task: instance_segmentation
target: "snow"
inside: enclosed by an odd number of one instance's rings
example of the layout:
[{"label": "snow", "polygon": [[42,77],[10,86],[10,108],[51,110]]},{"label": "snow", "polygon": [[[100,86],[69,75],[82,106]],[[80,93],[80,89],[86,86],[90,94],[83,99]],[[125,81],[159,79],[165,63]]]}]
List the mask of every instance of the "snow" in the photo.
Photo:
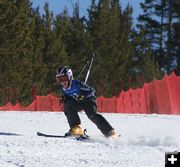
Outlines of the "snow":
[{"label": "snow", "polygon": [[180,116],[170,115],[149,115],[127,114],[120,114],[104,113],[103,115],[114,127],[121,136],[119,139],[114,140],[105,138],[91,121],[86,116],[83,112],[79,114],[81,118],[83,127],[88,129],[87,130],[92,139],[84,141],[77,141],[72,139],[48,138],[36,136],[36,132],[38,131],[46,133],[61,135],[68,131],[68,124],[65,115],[61,112],[11,112],[5,111],[0,113],[0,167],[92,167],[154,167],[161,167],[165,166],[165,152],[180,151],[180,135],[179,131],[180,127]]}]

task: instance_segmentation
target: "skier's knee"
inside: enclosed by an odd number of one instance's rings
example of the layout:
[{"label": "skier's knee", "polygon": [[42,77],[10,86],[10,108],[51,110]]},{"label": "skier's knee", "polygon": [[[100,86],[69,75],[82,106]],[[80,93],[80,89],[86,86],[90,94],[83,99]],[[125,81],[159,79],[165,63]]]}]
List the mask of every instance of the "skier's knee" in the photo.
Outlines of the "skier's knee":
[{"label": "skier's knee", "polygon": [[91,115],[90,114],[89,119],[95,123],[99,121],[100,118],[101,120],[101,115],[96,113],[95,113]]}]

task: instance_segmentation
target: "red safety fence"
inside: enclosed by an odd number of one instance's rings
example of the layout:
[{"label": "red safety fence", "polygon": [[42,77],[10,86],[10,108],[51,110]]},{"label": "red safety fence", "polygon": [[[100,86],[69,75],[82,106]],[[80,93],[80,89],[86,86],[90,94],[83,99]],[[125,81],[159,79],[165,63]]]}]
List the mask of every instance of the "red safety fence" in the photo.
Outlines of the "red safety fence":
[{"label": "red safety fence", "polygon": [[[160,114],[180,114],[180,77],[176,76],[174,72],[170,76],[166,75],[162,80],[155,80],[150,83],[146,83],[142,88],[132,89],[127,90],[129,91],[121,91],[119,95],[111,98],[106,98],[102,96],[97,98],[98,110],[99,112],[122,113],[136,113],[149,114],[153,113]],[[62,111],[62,107],[59,104],[59,99],[60,98],[50,95],[44,96],[36,96],[33,102],[29,105],[25,107],[18,103],[14,106],[10,103],[8,103],[4,106],[0,106],[0,111]]]}]

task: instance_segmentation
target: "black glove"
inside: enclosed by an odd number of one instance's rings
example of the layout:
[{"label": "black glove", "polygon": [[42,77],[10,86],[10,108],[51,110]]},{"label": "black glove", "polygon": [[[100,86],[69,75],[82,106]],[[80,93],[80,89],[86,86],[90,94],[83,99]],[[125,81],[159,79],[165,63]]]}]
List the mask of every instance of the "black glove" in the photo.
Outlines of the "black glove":
[{"label": "black glove", "polygon": [[75,94],[72,96],[76,101],[82,101],[86,98],[82,95],[79,95]]},{"label": "black glove", "polygon": [[59,101],[62,103],[64,103],[66,99],[66,98],[63,94],[61,97],[60,95]]},{"label": "black glove", "polygon": [[86,98],[82,95],[74,95],[72,96],[76,101],[80,102],[78,101],[82,101]]},{"label": "black glove", "polygon": [[82,95],[79,95],[78,97],[78,101],[82,101],[86,98]]}]

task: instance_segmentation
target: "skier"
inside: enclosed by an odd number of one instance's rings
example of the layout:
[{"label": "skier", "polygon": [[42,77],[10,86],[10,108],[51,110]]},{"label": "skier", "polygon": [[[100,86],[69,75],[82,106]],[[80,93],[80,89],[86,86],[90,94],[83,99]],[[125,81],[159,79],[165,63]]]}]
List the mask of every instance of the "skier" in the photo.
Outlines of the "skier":
[{"label": "skier", "polygon": [[57,81],[61,88],[62,95],[60,97],[60,102],[65,104],[64,105],[64,112],[67,118],[70,129],[65,135],[82,135],[84,134],[84,130],[81,126],[81,121],[77,111],[79,111],[83,109],[85,112],[87,116],[100,130],[103,134],[105,137],[112,138],[117,138],[118,136],[115,131],[114,129],[103,116],[97,113],[97,107],[95,94],[95,90],[91,87],[83,82],[73,79],[73,74],[71,69],[67,66],[63,66],[57,69],[56,77]]}]

